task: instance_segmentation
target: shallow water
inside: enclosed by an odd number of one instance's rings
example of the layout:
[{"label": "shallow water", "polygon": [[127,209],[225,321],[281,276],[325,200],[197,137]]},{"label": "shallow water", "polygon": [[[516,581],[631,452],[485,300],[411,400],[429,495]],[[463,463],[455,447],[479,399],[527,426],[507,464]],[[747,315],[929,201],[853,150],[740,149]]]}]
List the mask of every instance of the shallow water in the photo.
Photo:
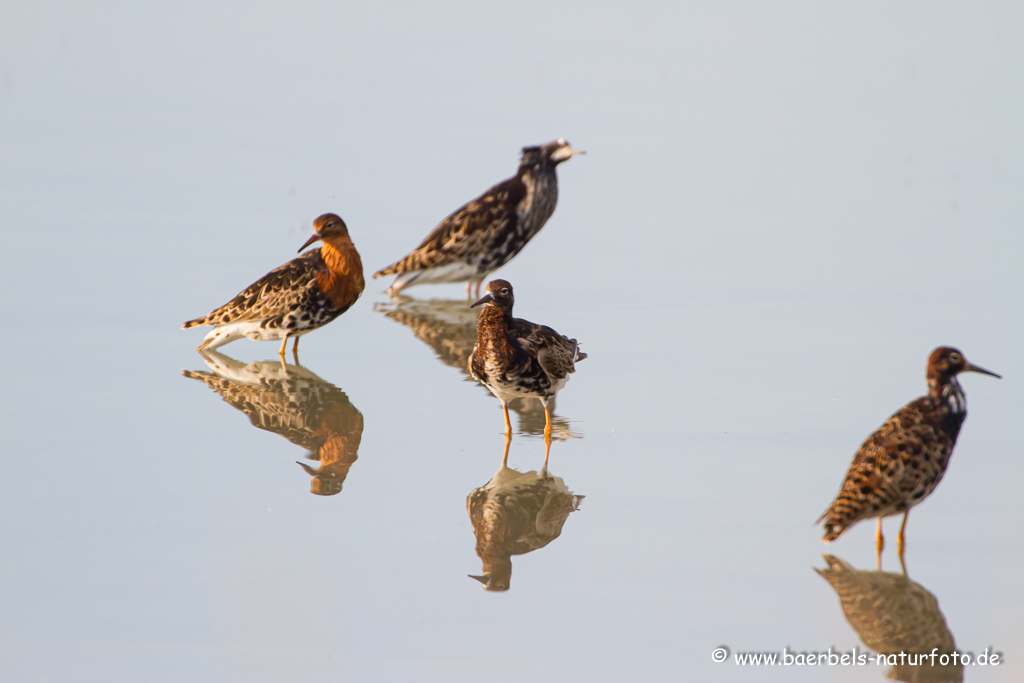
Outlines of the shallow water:
[{"label": "shallow water", "polygon": [[[88,10],[33,3],[0,9],[0,284],[6,332],[0,468],[0,678],[5,681],[556,680],[884,681],[889,665],[744,667],[712,661],[712,651],[846,652],[886,646],[864,624],[923,624],[918,642],[1002,652],[1004,665],[941,669],[942,678],[1011,682],[1024,677],[1019,486],[1024,477],[1019,393],[1024,200],[1024,97],[1019,87],[1024,13],[1014,5],[953,10],[921,4],[757,8],[696,6],[501,7],[242,9],[92,7]],[[516,314],[577,338],[589,356],[559,396],[547,471],[539,405],[515,405],[508,466],[528,474],[543,530],[528,543],[481,558],[466,499],[506,472],[501,404],[465,373],[474,324],[460,285],[411,288],[397,305],[382,294],[389,281],[373,279],[352,311],[302,340],[301,368],[279,364],[276,344],[238,341],[205,358],[194,351],[201,333],[176,329],[292,256],[321,212],[343,215],[369,274],[407,252],[447,213],[514,171],[519,147],[561,136],[589,153],[560,166],[560,205],[546,228],[500,275],[516,285]],[[952,344],[1005,378],[964,377],[971,410],[945,480],[908,522],[907,580],[897,577],[896,519],[887,520],[883,575],[874,571],[874,525],[864,522],[828,546],[812,523],[831,501],[857,445],[895,409],[924,392],[925,357],[938,344]],[[860,602],[824,580],[825,553],[849,565]],[[477,580],[488,562],[511,566],[507,591],[487,591]],[[922,605],[911,619],[896,607]]]}]

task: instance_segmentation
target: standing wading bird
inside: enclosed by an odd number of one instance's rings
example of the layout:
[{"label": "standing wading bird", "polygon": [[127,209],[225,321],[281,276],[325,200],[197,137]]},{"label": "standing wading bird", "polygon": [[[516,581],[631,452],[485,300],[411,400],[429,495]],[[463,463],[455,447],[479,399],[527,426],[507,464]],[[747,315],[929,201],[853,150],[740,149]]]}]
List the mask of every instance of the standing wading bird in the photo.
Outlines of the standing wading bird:
[{"label": "standing wading bird", "polygon": [[[374,303],[374,310],[409,328],[418,339],[429,346],[443,364],[457,369],[469,379],[468,361],[477,339],[477,319],[481,308],[469,308],[464,300],[421,300],[400,296],[391,303]],[[509,410],[516,413],[519,419],[519,433],[524,434],[542,434],[545,427],[545,416],[544,405],[539,398],[523,397],[508,401]],[[569,420],[556,414],[556,397],[550,399],[552,439],[564,440],[581,436],[572,431]]]},{"label": "standing wading bird", "polygon": [[184,323],[183,328],[208,325],[214,326],[198,349],[214,349],[243,337],[255,340],[283,340],[279,354],[283,362],[288,338],[295,338],[293,354],[297,363],[298,337],[327,324],[349,309],[361,295],[365,285],[361,259],[349,236],[346,224],[338,215],[327,213],[314,220],[314,233],[298,251],[301,252],[314,242],[321,241],[322,245],[279,267],[258,280],[226,304],[204,316]]},{"label": "standing wading bird", "polygon": [[494,186],[447,217],[407,256],[374,274],[374,278],[398,274],[386,293],[394,297],[404,288],[415,284],[461,282],[467,281],[467,299],[474,281],[478,297],[481,284],[486,277],[515,257],[540,230],[555,210],[558,194],[556,166],[571,157],[585,152],[573,149],[565,139],[559,139],[540,146],[523,148],[521,161],[516,175]]},{"label": "standing wading bird", "polygon": [[905,530],[909,509],[923,500],[934,490],[944,475],[960,430],[966,416],[966,397],[956,377],[960,372],[976,372],[1000,378],[997,374],[969,363],[958,349],[940,346],[929,357],[926,374],[929,394],[907,404],[864,442],[853,459],[840,490],[834,501],[818,521],[823,523],[825,541],[832,541],[857,522],[877,516],[876,541],[879,565],[883,546],[882,517],[904,514],[898,538],[898,551],[902,563],[905,544]]},{"label": "standing wading bird", "polygon": [[549,327],[512,317],[514,298],[511,284],[504,280],[494,280],[488,283],[486,294],[471,306],[485,305],[477,321],[477,341],[469,360],[470,374],[487,387],[502,403],[505,420],[506,436],[512,435],[507,403],[514,398],[532,396],[539,398],[545,406],[545,440],[551,442],[551,414],[549,402],[564,385],[575,370],[575,364],[588,356],[579,350],[577,341],[564,336]]}]

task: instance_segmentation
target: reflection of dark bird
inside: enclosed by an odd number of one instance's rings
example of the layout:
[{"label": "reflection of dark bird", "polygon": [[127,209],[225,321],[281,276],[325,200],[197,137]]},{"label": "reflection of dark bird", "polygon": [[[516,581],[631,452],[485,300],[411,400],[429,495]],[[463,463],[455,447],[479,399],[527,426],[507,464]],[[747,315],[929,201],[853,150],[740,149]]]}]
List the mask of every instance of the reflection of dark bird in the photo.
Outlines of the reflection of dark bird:
[{"label": "reflection of dark bird", "polygon": [[[389,318],[411,329],[418,338],[432,348],[440,362],[457,369],[469,379],[468,361],[477,338],[477,319],[480,308],[470,308],[464,300],[419,300],[402,296],[393,304],[376,304],[375,310],[383,313]],[[519,416],[519,433],[540,435],[544,432],[546,419],[543,403],[538,398],[524,397],[508,400],[508,408]],[[556,404],[553,396],[549,401],[551,410],[552,438],[558,441],[579,436],[571,430],[569,420],[555,415]]]},{"label": "reflection of dark bird", "polygon": [[417,284],[458,282],[467,281],[467,297],[474,281],[479,295],[480,284],[488,275],[516,256],[541,229],[554,211],[558,196],[556,165],[582,152],[574,149],[562,138],[541,146],[523,148],[521,161],[516,175],[488,189],[484,194],[463,206],[442,221],[411,254],[373,274],[375,278],[396,274],[397,278],[386,293],[394,297],[404,288]]},{"label": "reflection of dark bird", "polygon": [[477,341],[470,358],[469,367],[472,376],[486,386],[503,404],[507,436],[511,434],[507,403],[511,399],[526,396],[535,396],[545,404],[545,438],[551,439],[550,401],[569,379],[569,375],[575,371],[575,363],[588,357],[579,350],[577,341],[563,336],[551,328],[513,317],[514,296],[511,284],[503,280],[493,280],[488,285],[486,295],[472,306],[484,304],[477,326]]},{"label": "reflection of dark bird", "polygon": [[319,461],[319,468],[297,463],[312,477],[311,492],[320,495],[334,495],[340,491],[350,468],[356,460],[363,430],[363,416],[351,403],[344,392],[301,366],[267,362],[242,363],[216,352],[201,352],[213,373],[201,371],[182,371],[186,377],[201,380],[220,395],[229,404],[245,413],[255,427],[282,435],[291,442],[309,450],[308,459]]},{"label": "reflection of dark bird", "polygon": [[506,466],[510,439],[506,437],[504,458],[501,467],[487,484],[471,492],[467,499],[467,508],[477,542],[476,551],[483,563],[483,575],[474,577],[489,591],[509,590],[512,570],[511,556],[524,554],[542,548],[558,537],[569,514],[579,509],[579,505],[584,496],[571,494],[561,478],[551,476],[547,470],[547,460],[540,471],[519,472]]},{"label": "reflection of dark bird", "polygon": [[283,361],[287,339],[294,338],[293,354],[297,360],[298,337],[329,323],[351,307],[364,289],[363,266],[343,220],[335,214],[323,214],[314,221],[314,233],[299,250],[300,252],[314,242],[320,240],[322,246],[286,263],[259,279],[229,302],[204,316],[184,323],[183,328],[211,325],[215,328],[208,333],[198,350],[213,350],[232,341],[245,337],[256,340],[282,340],[280,355]]},{"label": "reflection of dark bird", "polygon": [[[875,571],[857,570],[842,560],[830,555],[823,555],[829,567],[815,570],[828,581],[839,597],[845,617],[866,647],[880,654],[930,655],[937,648],[937,655],[954,653],[956,645],[934,595],[902,574]],[[929,658],[910,658],[906,664],[894,666],[888,677],[895,680],[911,682],[958,682],[963,680],[963,665],[960,661],[943,666],[937,656],[934,661]]]},{"label": "reflection of dark bird", "polygon": [[829,508],[818,521],[824,520],[825,541],[833,540],[858,521],[878,517],[877,546],[879,557],[884,543],[881,531],[881,518],[902,513],[904,517],[899,534],[899,554],[903,556],[905,526],[910,507],[919,503],[935,489],[945,472],[962,424],[966,417],[966,398],[956,376],[962,372],[976,372],[1000,377],[994,373],[969,363],[958,350],[941,346],[930,354],[926,374],[929,394],[906,405],[865,441],[853,459],[839,493]]}]

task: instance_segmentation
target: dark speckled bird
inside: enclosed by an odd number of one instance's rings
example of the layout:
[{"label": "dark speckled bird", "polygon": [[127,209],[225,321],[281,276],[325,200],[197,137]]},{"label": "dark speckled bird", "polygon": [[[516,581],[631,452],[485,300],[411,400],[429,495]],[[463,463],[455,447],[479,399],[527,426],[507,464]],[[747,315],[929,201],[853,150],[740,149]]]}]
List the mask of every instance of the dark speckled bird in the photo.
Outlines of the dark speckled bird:
[{"label": "dark speckled bird", "polygon": [[824,540],[831,541],[839,537],[845,530],[861,520],[877,517],[877,550],[879,557],[884,544],[881,528],[881,518],[903,513],[904,517],[899,534],[899,555],[903,556],[905,528],[909,509],[923,500],[934,490],[944,475],[961,427],[966,417],[966,397],[957,379],[960,372],[975,372],[1000,377],[994,373],[969,363],[958,349],[940,346],[929,357],[926,374],[929,394],[907,404],[866,440],[854,457],[840,491],[831,505],[818,521],[824,523]]},{"label": "dark speckled bird", "polygon": [[470,374],[487,387],[502,403],[505,417],[506,435],[512,434],[507,404],[510,399],[532,395],[542,400],[545,407],[545,439],[551,440],[551,414],[549,402],[565,384],[575,369],[575,363],[588,357],[579,350],[577,340],[567,338],[549,327],[512,317],[514,298],[511,284],[504,280],[494,280],[488,283],[486,294],[472,306],[484,305],[477,322],[477,341],[469,360]]},{"label": "dark speckled bird", "polygon": [[571,147],[567,141],[561,138],[543,145],[523,148],[521,161],[516,175],[494,186],[447,217],[407,256],[375,273],[374,278],[398,274],[386,293],[396,297],[401,290],[414,284],[467,282],[467,299],[474,282],[479,296],[480,285],[488,275],[514,258],[540,230],[555,210],[558,196],[557,165],[575,155],[584,153]]},{"label": "dark speckled bird", "polygon": [[184,323],[182,329],[208,325],[214,326],[198,349],[212,350],[244,336],[254,340],[282,340],[280,355],[283,361],[288,338],[295,338],[293,353],[297,361],[298,337],[327,324],[349,309],[361,295],[365,285],[362,262],[343,220],[335,214],[320,215],[314,222],[314,233],[299,250],[300,252],[319,239],[323,245],[279,267],[258,280],[226,304],[204,316]]},{"label": "dark speckled bird", "polygon": [[[374,310],[409,328],[419,340],[430,346],[442,364],[456,368],[465,375],[469,375],[468,362],[477,339],[477,318],[481,308],[469,308],[464,300],[422,300],[401,296],[392,303],[374,303]],[[507,401],[509,410],[516,413],[519,419],[519,433],[535,435],[543,434],[546,422],[544,404],[536,397],[523,397]],[[556,415],[556,398],[550,399],[552,439],[564,440],[581,436],[572,431],[571,424],[567,418]],[[474,380],[473,385],[480,384]]]}]

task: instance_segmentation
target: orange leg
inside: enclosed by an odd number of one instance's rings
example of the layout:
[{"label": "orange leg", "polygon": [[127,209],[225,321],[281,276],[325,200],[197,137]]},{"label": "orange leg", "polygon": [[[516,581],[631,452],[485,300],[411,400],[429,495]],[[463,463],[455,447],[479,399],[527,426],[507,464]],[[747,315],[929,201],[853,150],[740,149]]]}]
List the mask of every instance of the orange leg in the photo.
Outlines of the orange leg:
[{"label": "orange leg", "polygon": [[882,517],[877,517],[876,536],[876,557],[878,570],[881,570],[881,554],[884,547],[884,537],[882,533]]},{"label": "orange leg", "polygon": [[296,336],[294,341],[293,348],[293,355],[296,365],[299,365],[298,351],[297,350],[300,337]]},{"label": "orange leg", "polygon": [[476,290],[475,295],[478,300],[480,297],[480,292],[482,284],[482,279],[476,282]]},{"label": "orange leg", "polygon": [[547,401],[544,401],[545,415],[546,419],[546,423],[544,432],[545,438],[546,443],[550,444],[552,428],[551,423],[551,414],[549,406]]},{"label": "orange leg", "polygon": [[285,354],[287,342],[287,335],[283,340],[279,351],[279,355],[283,365],[285,362]]},{"label": "orange leg", "polygon": [[507,461],[509,453],[509,449],[511,441],[511,435],[506,433],[502,466],[507,468]]},{"label": "orange leg", "polygon": [[471,295],[473,282],[471,279],[467,281],[467,287],[466,296],[467,300],[472,300],[472,293]]},{"label": "orange leg", "polygon": [[909,513],[909,509],[905,512],[898,536],[898,553],[902,563],[905,549],[905,529]]},{"label": "orange leg", "polygon": [[511,439],[512,430],[507,403],[503,402],[503,406],[505,422],[505,433],[507,438]]},{"label": "orange leg", "polygon": [[545,448],[545,456],[544,463],[542,469],[542,473],[546,473],[548,465],[549,457],[550,453],[551,441],[550,437],[545,439],[546,450]]}]

